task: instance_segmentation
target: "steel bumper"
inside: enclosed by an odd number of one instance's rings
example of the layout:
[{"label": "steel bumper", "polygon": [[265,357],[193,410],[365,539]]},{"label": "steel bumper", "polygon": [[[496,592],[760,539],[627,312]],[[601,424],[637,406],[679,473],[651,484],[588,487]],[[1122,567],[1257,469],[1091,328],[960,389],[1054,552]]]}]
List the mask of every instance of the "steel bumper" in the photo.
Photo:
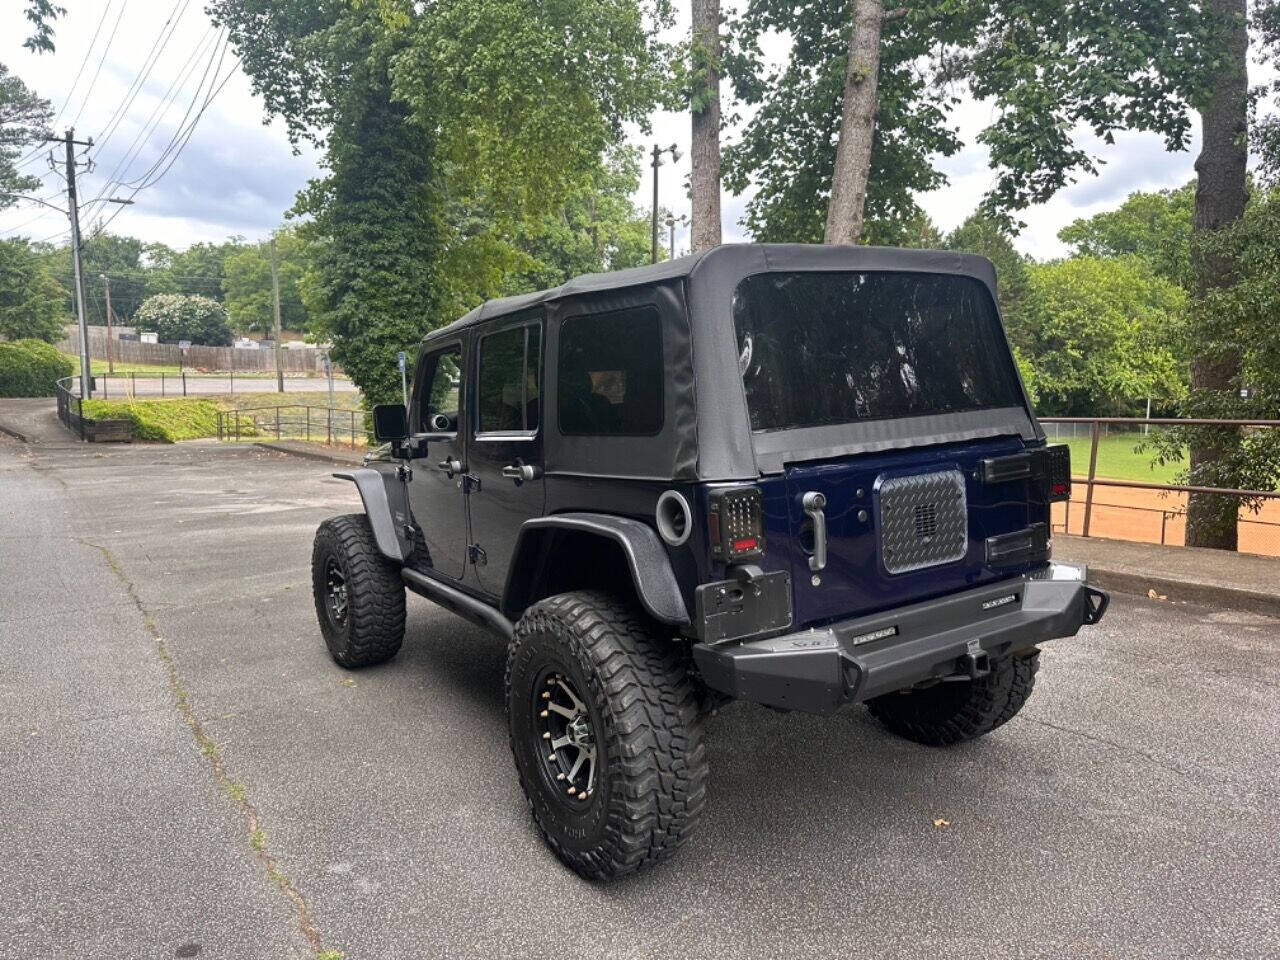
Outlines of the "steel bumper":
[{"label": "steel bumper", "polygon": [[1097,623],[1107,610],[1108,594],[1086,583],[1087,567],[1052,563],[1036,573],[874,615],[763,640],[693,645],[693,658],[706,685],[732,697],[781,708],[828,715],[844,706],[925,682],[980,677],[989,671],[990,661],[1025,650],[1047,640],[1075,635],[1083,625]]}]

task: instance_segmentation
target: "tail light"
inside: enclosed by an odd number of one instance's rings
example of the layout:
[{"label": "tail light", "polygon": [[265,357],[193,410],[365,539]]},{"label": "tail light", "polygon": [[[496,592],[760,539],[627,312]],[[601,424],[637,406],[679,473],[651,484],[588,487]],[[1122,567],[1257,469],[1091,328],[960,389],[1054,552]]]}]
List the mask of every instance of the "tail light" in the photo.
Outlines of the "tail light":
[{"label": "tail light", "polygon": [[1071,473],[1070,448],[1066,445],[1053,445],[1045,448],[1045,471],[1047,498],[1050,502],[1069,501],[1071,492]]},{"label": "tail light", "polygon": [[732,563],[764,554],[763,518],[763,499],[760,490],[753,486],[739,487],[713,490],[709,495],[708,506],[709,537],[712,560],[723,563]]}]

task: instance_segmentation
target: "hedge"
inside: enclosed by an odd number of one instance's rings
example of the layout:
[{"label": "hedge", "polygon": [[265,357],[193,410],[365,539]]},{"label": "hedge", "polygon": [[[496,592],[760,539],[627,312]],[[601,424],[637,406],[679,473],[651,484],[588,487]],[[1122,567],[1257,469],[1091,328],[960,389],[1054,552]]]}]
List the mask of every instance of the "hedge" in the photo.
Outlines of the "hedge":
[{"label": "hedge", "polygon": [[0,397],[43,397],[56,395],[56,380],[75,374],[75,364],[50,344],[34,339],[23,339],[14,341],[0,341]]}]

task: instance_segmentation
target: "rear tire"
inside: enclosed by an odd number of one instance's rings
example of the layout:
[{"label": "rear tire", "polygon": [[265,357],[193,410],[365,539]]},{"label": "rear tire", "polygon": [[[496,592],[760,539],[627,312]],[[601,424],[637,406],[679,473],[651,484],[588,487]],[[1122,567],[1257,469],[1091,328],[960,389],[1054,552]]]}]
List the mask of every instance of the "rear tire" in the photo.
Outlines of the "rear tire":
[{"label": "rear tire", "polygon": [[516,625],[509,651],[505,685],[510,743],[521,784],[537,827],[550,848],[569,867],[590,880],[611,880],[667,858],[690,836],[704,808],[708,773],[697,695],[677,648],[668,638],[654,635],[652,625],[633,609],[602,593],[578,592],[549,597],[527,610]]},{"label": "rear tire", "polygon": [[977,680],[939,683],[925,689],[889,694],[867,702],[870,712],[892,732],[910,740],[930,746],[948,746],[985,735],[1004,724],[1020,711],[1032,692],[1039,659],[1039,650],[1028,655],[1008,657],[991,662],[991,673]]},{"label": "rear tire", "polygon": [[320,627],[330,653],[335,662],[346,668],[360,668],[385,662],[395,656],[402,644],[405,626],[405,591],[398,566],[380,553],[367,518],[363,513],[329,518],[318,527],[313,547],[312,564],[313,595]]}]

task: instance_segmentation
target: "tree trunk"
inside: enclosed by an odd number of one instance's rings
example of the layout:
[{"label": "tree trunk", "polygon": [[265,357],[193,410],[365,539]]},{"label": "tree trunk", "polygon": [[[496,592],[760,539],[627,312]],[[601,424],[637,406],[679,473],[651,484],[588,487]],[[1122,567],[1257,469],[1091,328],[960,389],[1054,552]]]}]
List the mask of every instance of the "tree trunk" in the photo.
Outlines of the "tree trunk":
[{"label": "tree trunk", "polygon": [[721,175],[720,131],[721,115],[719,84],[720,36],[720,0],[692,0],[692,37],[694,48],[694,67],[702,74],[695,90],[695,101],[692,111],[691,168],[691,253],[719,246],[722,242],[720,205]]},{"label": "tree trunk", "polygon": [[829,244],[858,243],[861,238],[877,106],[877,86],[882,28],[885,16],[881,0],[854,0],[852,24],[843,96],[842,116],[833,174],[824,241]]},{"label": "tree trunk", "polygon": [[[1225,18],[1223,64],[1214,81],[1211,99],[1202,113],[1202,149],[1195,165],[1198,178],[1193,232],[1203,234],[1230,226],[1242,216],[1247,200],[1247,47],[1246,0],[1212,0],[1213,12]],[[1238,499],[1219,495],[1191,495],[1188,503],[1186,545],[1237,550]],[[1235,392],[1240,366],[1239,352],[1230,350],[1196,355],[1191,361],[1191,387],[1193,391]],[[1241,441],[1238,429],[1195,430],[1189,452],[1192,484],[1200,484],[1199,476],[1213,473],[1213,465],[1228,457]],[[1194,292],[1198,297],[1213,289],[1229,285],[1235,281],[1235,266],[1224,257],[1193,253]]]}]

